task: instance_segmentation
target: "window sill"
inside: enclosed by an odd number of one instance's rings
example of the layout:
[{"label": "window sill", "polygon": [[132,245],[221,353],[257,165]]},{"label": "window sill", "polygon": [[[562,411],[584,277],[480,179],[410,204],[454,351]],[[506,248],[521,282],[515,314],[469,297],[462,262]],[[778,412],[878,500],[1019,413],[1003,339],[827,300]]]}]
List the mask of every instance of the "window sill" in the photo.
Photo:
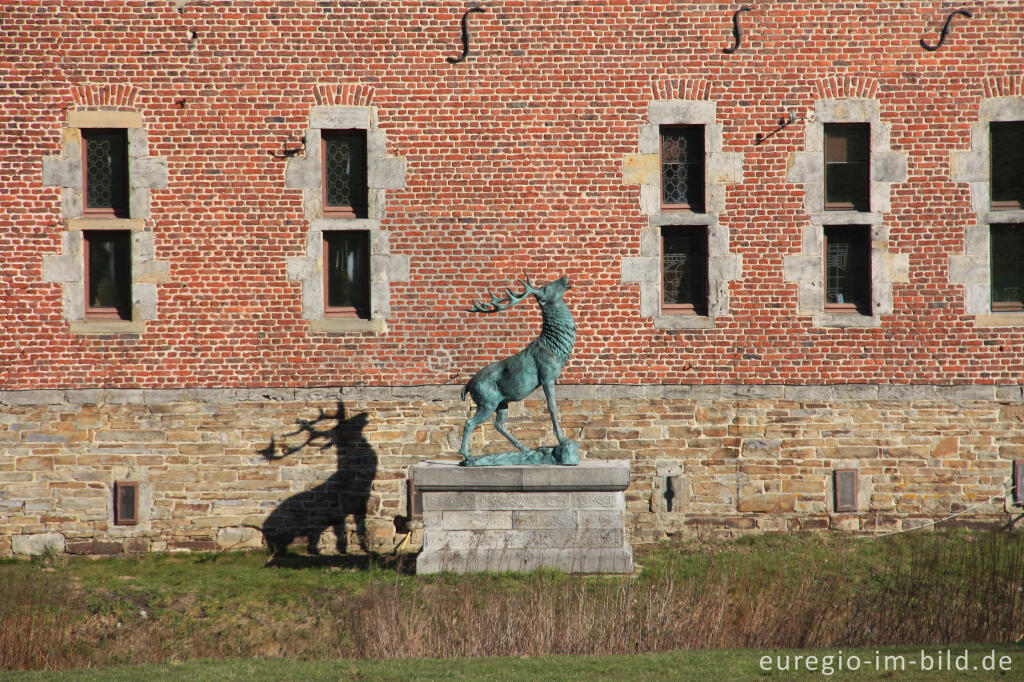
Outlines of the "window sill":
[{"label": "window sill", "polygon": [[654,324],[656,329],[710,329],[715,327],[715,320],[713,317],[682,313],[678,314],[664,314],[664,313],[654,318]]},{"label": "window sill", "polygon": [[360,332],[383,333],[388,332],[385,319],[335,318],[326,318],[328,319],[314,320],[309,321],[311,332],[330,333],[337,333]]},{"label": "window sill", "polygon": [[84,218],[68,219],[66,228],[70,231],[93,230],[121,230],[140,231],[144,230],[145,221],[142,219],[99,217],[93,218]]},{"label": "window sill", "polygon": [[988,212],[983,214],[981,222],[990,224],[993,223],[1019,223],[1024,222],[1024,210],[1016,209],[993,209]]},{"label": "window sill", "polygon": [[975,316],[975,322],[977,327],[1024,327],[1024,312],[999,312],[979,315]]},{"label": "window sill", "polygon": [[140,320],[89,319],[84,320],[75,320],[70,322],[70,333],[75,334],[140,334],[145,332],[145,322]]},{"label": "window sill", "polygon": [[353,230],[360,229],[369,230],[380,229],[380,221],[375,219],[365,218],[347,217],[349,218],[324,216],[320,218],[316,218],[311,221],[311,225],[312,229],[325,231],[336,230]]},{"label": "window sill", "polygon": [[880,326],[880,321],[877,317],[855,313],[831,313],[826,311],[825,313],[814,318],[814,326],[829,328],[872,328]]},{"label": "window sill", "polygon": [[864,212],[849,210],[836,210],[834,211],[825,211],[811,215],[811,220],[812,224],[824,225],[878,225],[883,223],[883,217],[881,213],[873,212]]},{"label": "window sill", "polygon": [[718,221],[718,214],[714,213],[696,213],[684,210],[679,211],[664,211],[649,216],[649,224],[653,227],[658,227],[684,225],[715,225]]}]

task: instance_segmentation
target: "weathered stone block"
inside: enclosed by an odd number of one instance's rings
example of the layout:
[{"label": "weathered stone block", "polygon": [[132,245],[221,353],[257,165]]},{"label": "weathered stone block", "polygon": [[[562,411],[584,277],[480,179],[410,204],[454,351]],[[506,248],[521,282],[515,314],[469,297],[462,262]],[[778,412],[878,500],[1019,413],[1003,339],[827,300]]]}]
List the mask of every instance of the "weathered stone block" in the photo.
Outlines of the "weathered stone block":
[{"label": "weathered stone block", "polygon": [[39,533],[35,534],[14,535],[11,539],[12,543],[12,551],[17,555],[42,555],[49,551],[64,552],[66,547],[66,539],[62,533]]},{"label": "weathered stone block", "polygon": [[660,277],[660,263],[657,258],[649,257],[624,257],[622,260],[622,273],[621,278],[623,282],[656,282]]},{"label": "weathered stone block", "polygon": [[71,554],[90,555],[112,555],[124,553],[124,546],[119,542],[86,541],[84,542],[69,542],[67,545],[67,553]]},{"label": "weathered stone block", "polygon": [[872,182],[891,183],[901,183],[907,181],[907,157],[905,153],[890,152],[876,152],[872,154],[870,162],[870,177]]},{"label": "weathered stone block", "polygon": [[440,513],[440,519],[435,521],[434,517],[424,514],[424,524],[433,527],[438,527],[443,530],[483,530],[490,529],[497,530],[514,528],[513,515],[520,512],[502,511],[446,511]]},{"label": "weathered stone block", "polygon": [[69,188],[80,187],[82,183],[82,169],[80,157],[68,158],[63,158],[59,156],[43,156],[42,167],[43,185]]},{"label": "weathered stone block", "polygon": [[369,107],[343,106],[316,106],[311,109],[309,118],[311,128],[318,129],[370,129],[373,118],[373,109]]},{"label": "weathered stone block", "polygon": [[132,160],[130,164],[130,183],[132,188],[166,188],[168,184],[168,176],[167,159],[159,157],[146,157]]},{"label": "weathered stone block", "polygon": [[419,478],[417,478],[417,486],[422,492],[422,501],[424,513],[431,511],[451,511],[476,510],[476,492],[446,492],[424,491],[419,486]]},{"label": "weathered stone block", "polygon": [[622,507],[624,503],[624,498],[622,492],[577,492],[571,494],[570,501],[570,508],[574,510],[594,510],[617,509]]},{"label": "weathered stone block", "polygon": [[569,509],[569,498],[566,494],[558,492],[524,493],[516,493],[482,492],[477,494],[477,508],[483,510],[536,510]]},{"label": "weathered stone block", "polygon": [[714,124],[716,116],[716,103],[712,101],[684,100],[674,101],[654,101],[649,104],[648,113],[648,120],[654,125],[691,124]]},{"label": "weathered stone block", "polygon": [[518,529],[575,529],[577,525],[576,515],[573,511],[567,510],[543,511],[512,511],[512,527]]},{"label": "weathered stone block", "polygon": [[737,511],[744,513],[792,513],[795,509],[797,496],[790,494],[780,494],[776,495],[755,495],[740,499],[737,505]]},{"label": "weathered stone block", "polygon": [[623,164],[622,168],[623,180],[624,184],[655,184],[659,182],[661,170],[660,156],[654,152],[647,154],[628,154],[623,157]]},{"label": "weathered stone block", "polygon": [[789,255],[783,257],[783,263],[784,279],[791,282],[812,281],[818,281],[822,279],[822,258],[819,256]]},{"label": "weathered stone block", "polygon": [[285,186],[289,188],[320,188],[321,182],[322,163],[320,159],[294,157],[289,159],[286,167]]},{"label": "weathered stone block", "polygon": [[223,549],[259,548],[263,546],[263,533],[255,528],[245,527],[228,527],[217,530],[216,542],[218,547]]},{"label": "weathered stone block", "polygon": [[396,157],[390,157],[373,161],[369,164],[367,176],[368,187],[379,189],[403,189],[406,185],[406,166],[404,158]]}]

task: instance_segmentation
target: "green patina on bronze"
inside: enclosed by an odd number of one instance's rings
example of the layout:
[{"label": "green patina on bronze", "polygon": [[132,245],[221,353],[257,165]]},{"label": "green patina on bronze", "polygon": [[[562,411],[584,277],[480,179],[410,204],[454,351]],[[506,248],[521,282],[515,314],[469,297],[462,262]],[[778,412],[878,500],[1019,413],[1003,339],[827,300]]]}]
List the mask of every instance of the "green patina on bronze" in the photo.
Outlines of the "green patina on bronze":
[{"label": "green patina on bronze", "polygon": [[[542,328],[540,335],[519,353],[486,366],[475,374],[463,389],[462,398],[469,392],[477,406],[477,411],[465,424],[460,453],[465,458],[462,464],[466,466],[529,464],[551,464],[574,465],[579,462],[579,443],[566,438],[559,423],[554,391],[555,383],[571,353],[575,339],[575,322],[562,296],[570,287],[568,277],[562,277],[538,288],[534,287],[527,275],[521,282],[525,288],[521,294],[507,289],[503,299],[492,294],[490,303],[475,303],[469,312],[494,313],[507,309],[532,294],[541,308]],[[525,398],[539,386],[543,389],[558,445],[529,449],[518,440],[505,428],[509,403]],[[468,451],[472,431],[492,415],[497,431],[507,438],[519,450],[474,457]]]}]

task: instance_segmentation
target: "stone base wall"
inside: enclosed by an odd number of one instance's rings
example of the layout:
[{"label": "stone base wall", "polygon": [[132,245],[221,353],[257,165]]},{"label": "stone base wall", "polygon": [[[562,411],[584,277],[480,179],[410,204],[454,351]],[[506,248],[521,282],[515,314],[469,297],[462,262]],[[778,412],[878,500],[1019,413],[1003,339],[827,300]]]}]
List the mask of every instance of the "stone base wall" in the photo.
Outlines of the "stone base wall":
[{"label": "stone base wall", "polygon": [[[49,549],[88,554],[168,550],[208,550],[312,543],[324,551],[416,551],[422,543],[422,526],[408,508],[409,467],[425,459],[455,458],[463,423],[472,412],[472,403],[458,400],[459,386],[428,387],[243,390],[94,390],[0,391],[0,555],[40,553]],[[581,441],[584,459],[630,460],[632,480],[626,494],[626,531],[631,544],[652,542],[670,535],[823,529],[876,533],[908,529],[967,510],[956,521],[989,525],[1004,523],[1023,510],[1013,505],[1010,481],[1013,460],[1024,459],[1024,402],[1021,387],[761,386],[561,386],[557,398],[567,436]],[[542,398],[513,405],[507,426],[523,443],[536,444],[553,440]],[[113,488],[115,481],[139,481],[139,519],[136,525],[114,525]],[[832,471],[855,468],[859,487],[858,512],[835,513],[832,500]],[[507,443],[488,423],[474,433],[473,452],[507,450]]]}]

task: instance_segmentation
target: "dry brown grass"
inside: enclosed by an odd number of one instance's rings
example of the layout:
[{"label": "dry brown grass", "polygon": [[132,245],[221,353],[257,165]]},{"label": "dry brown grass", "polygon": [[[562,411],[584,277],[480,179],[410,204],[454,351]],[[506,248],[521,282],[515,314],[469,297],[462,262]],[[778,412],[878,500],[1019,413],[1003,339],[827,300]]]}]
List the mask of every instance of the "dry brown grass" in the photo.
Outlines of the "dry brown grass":
[{"label": "dry brown grass", "polygon": [[399,571],[351,572],[312,569],[267,571],[253,558],[240,558],[248,567],[217,566],[223,579],[243,585],[227,596],[223,585],[179,579],[211,569],[199,561],[178,571],[179,591],[170,599],[161,591],[130,590],[113,576],[103,587],[76,588],[73,567],[56,573],[37,567],[10,567],[0,581],[0,669],[45,669],[227,657],[390,658],[627,654],[710,648],[788,648],[1015,641],[1024,628],[1024,538],[1006,534],[980,534],[879,542],[868,540],[777,541],[781,549],[732,545],[690,548],[701,557],[669,546],[646,557],[660,567],[633,578],[584,577],[542,572],[521,576],[410,577]]}]

